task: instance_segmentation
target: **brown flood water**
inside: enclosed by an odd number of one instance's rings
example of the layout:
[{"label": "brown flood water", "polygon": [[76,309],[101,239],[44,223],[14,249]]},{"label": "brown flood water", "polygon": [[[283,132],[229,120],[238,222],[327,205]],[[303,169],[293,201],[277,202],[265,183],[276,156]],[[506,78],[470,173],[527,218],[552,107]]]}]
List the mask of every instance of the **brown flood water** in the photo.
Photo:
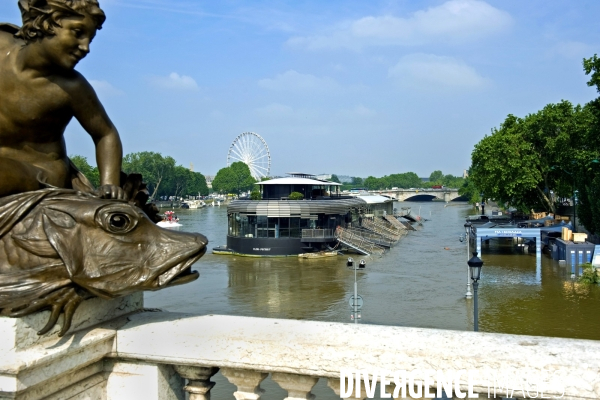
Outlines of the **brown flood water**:
[{"label": "brown flood water", "polygon": [[[465,298],[467,275],[467,243],[459,241],[466,217],[474,212],[473,208],[463,203],[447,205],[439,202],[398,203],[397,207],[412,207],[412,212],[428,219],[418,231],[412,232],[380,259],[351,254],[355,261],[365,258],[367,269],[358,274],[358,291],[364,300],[360,323],[462,330],[473,330],[473,303]],[[317,260],[303,260],[295,257],[275,258],[253,258],[210,254],[210,250],[195,266],[201,277],[193,283],[145,295],[145,306],[170,311],[204,314],[219,314],[341,322],[351,323],[348,301],[353,292],[354,273],[346,268],[346,255]],[[479,289],[479,331],[600,340],[600,319],[596,316],[600,302],[600,286],[583,285],[570,278],[570,270],[542,254],[541,274],[536,274],[536,255],[521,252],[509,242],[493,242],[483,246],[481,258],[484,262]],[[211,248],[226,243],[226,206],[189,210],[176,210],[185,230],[201,232],[209,238]],[[222,390],[233,389],[217,374],[213,398],[232,398],[230,394],[223,397]],[[286,393],[271,382],[264,387],[269,388],[265,399],[284,398]],[[322,381],[313,392],[327,399],[333,394]]]}]

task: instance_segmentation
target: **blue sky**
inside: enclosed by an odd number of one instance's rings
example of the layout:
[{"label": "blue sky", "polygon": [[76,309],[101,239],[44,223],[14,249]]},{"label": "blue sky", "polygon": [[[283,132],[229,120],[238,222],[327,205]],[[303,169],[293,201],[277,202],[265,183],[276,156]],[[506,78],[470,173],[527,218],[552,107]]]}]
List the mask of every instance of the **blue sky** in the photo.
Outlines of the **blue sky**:
[{"label": "blue sky", "polygon": [[[291,1],[99,0],[108,20],[91,45],[91,53],[77,67],[94,87],[122,137],[125,152],[154,151],[174,157],[178,163],[210,176],[226,165],[228,149],[237,135],[248,130],[260,134],[269,145],[272,160],[271,171],[276,176],[292,171],[339,174],[365,177],[412,171],[426,177],[435,169],[458,176],[469,166],[472,147],[510,114],[523,116],[562,99],[583,104],[598,96],[594,89],[587,87],[581,59],[599,52],[600,2],[551,0],[355,1]],[[69,155],[81,154],[95,165],[93,143],[75,120],[67,129],[66,138]],[[20,24],[17,0],[3,0],[0,4],[0,20]]]}]

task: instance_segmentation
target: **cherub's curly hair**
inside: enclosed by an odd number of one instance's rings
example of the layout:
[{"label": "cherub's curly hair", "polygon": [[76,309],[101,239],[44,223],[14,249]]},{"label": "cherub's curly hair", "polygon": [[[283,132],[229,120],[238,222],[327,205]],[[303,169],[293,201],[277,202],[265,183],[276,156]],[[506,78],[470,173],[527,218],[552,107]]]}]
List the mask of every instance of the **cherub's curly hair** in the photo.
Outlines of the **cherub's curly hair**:
[{"label": "cherub's curly hair", "polygon": [[21,38],[27,43],[41,38],[45,36],[53,36],[55,27],[60,26],[59,19],[70,16],[83,17],[82,11],[89,15],[96,22],[97,29],[101,29],[106,17],[97,0],[19,0],[18,4],[22,15],[23,24],[19,31],[15,36]]}]

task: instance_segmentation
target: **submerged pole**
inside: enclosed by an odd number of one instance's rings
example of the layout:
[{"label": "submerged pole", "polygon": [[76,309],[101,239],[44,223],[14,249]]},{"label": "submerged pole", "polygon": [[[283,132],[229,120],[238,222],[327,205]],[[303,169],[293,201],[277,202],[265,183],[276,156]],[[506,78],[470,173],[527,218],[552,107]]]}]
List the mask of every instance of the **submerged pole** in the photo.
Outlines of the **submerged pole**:
[{"label": "submerged pole", "polygon": [[357,324],[358,322],[358,300],[357,281],[357,274],[356,269],[357,271],[357,266],[354,266],[354,305],[354,323]]}]

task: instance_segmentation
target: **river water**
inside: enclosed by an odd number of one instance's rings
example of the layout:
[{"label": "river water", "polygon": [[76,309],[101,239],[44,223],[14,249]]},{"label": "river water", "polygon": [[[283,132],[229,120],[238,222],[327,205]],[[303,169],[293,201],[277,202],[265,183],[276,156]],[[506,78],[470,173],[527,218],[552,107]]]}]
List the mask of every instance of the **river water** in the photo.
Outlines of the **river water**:
[{"label": "river water", "polygon": [[[351,254],[354,260],[365,259],[368,267],[357,274],[358,290],[364,301],[360,323],[462,330],[473,330],[473,302],[465,299],[467,276],[467,244],[458,239],[464,232],[465,218],[476,211],[465,203],[424,202],[420,203],[399,203],[394,207],[411,207],[413,215],[419,214],[428,220],[417,231],[411,232],[380,259]],[[210,251],[193,268],[200,272],[200,279],[189,284],[145,294],[145,306],[170,311],[204,314],[219,314],[341,322],[351,323],[351,311],[348,301],[354,290],[354,272],[346,268],[346,256],[313,260],[299,259],[295,257],[265,258],[213,255]],[[484,244],[480,257],[484,263],[479,289],[479,331],[590,339],[600,340],[600,319],[597,314],[600,303],[600,286],[581,284],[571,278],[571,270],[542,254],[541,279],[536,274],[536,254],[523,253],[509,241]],[[227,214],[225,206],[190,210],[176,210],[183,224],[182,230],[201,232],[209,238],[209,249],[226,243]],[[213,398],[233,398],[222,394],[227,385],[217,374],[218,385],[213,390]],[[270,387],[268,399],[285,398],[285,392]],[[316,391],[326,390],[322,381]]]}]

